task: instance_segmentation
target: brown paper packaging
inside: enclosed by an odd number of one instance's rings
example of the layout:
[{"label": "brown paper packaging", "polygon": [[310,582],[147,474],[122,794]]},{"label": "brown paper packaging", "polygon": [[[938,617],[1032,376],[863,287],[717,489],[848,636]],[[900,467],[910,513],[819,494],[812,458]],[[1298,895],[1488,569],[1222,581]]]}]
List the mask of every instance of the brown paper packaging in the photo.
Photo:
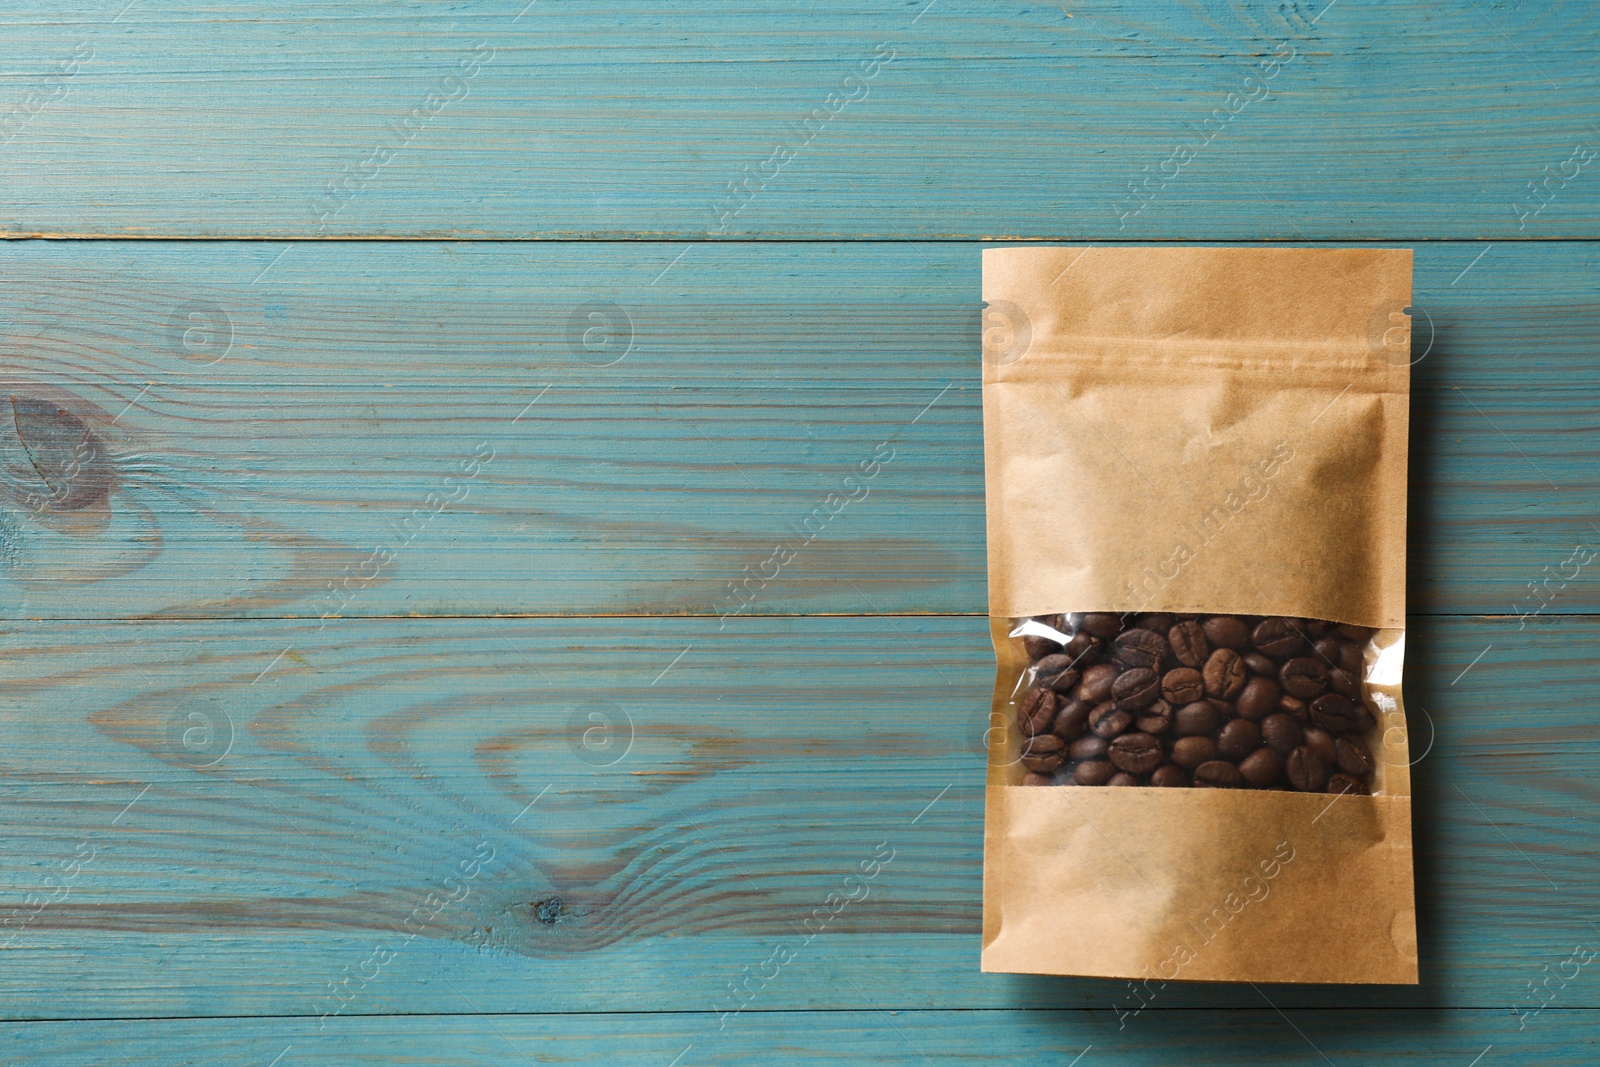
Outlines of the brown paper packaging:
[{"label": "brown paper packaging", "polygon": [[[1411,857],[1409,758],[1402,701],[1411,254],[1409,250],[1024,247],[984,251],[984,412],[991,623],[999,670],[992,709],[986,811],[983,970],[1168,980],[1413,983],[1418,979]],[[1367,652],[1367,693],[1378,724],[1368,742],[1377,763],[1372,796],[1198,789],[1022,787],[1015,713],[1029,659],[1008,632],[1019,617],[1078,611],[1215,612],[1316,618],[1379,628]]]}]

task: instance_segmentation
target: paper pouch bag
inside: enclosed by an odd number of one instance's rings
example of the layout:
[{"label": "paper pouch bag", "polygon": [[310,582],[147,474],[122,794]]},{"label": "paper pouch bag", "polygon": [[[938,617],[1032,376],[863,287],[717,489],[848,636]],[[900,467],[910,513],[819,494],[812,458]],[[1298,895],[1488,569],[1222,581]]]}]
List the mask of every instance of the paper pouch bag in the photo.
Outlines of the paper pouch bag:
[{"label": "paper pouch bag", "polygon": [[982,969],[1168,981],[1416,983],[1408,744],[1402,694],[1412,252],[1403,250],[1033,247],[985,250],[983,398],[991,629],[999,667],[988,740]]}]

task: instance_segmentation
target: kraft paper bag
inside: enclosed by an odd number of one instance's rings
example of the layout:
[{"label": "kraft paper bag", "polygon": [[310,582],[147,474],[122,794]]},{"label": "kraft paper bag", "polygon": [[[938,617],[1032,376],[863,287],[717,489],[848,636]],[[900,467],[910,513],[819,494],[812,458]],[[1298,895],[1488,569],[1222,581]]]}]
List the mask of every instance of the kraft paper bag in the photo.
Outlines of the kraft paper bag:
[{"label": "kraft paper bag", "polygon": [[[998,665],[989,739],[982,965],[984,971],[1122,977],[1156,986],[1167,981],[1414,983],[1418,980],[1412,876],[1409,762],[1402,697],[1409,377],[1410,250],[1034,247],[985,250],[983,395],[991,626]],[[1030,683],[1030,658],[1018,637],[1037,621],[1087,612],[1282,617],[1370,633],[1361,666],[1373,768],[1369,795],[1242,789],[1029,785],[1017,708]]]}]

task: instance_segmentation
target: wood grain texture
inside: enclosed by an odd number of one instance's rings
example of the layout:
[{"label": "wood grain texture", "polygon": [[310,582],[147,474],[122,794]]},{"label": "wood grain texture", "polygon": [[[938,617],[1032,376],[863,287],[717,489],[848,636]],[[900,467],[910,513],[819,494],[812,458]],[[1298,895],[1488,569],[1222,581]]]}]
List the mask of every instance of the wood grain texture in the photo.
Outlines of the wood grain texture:
[{"label": "wood grain texture", "polygon": [[90,0],[67,11],[11,0],[3,13],[12,56],[0,95],[0,230],[15,235],[192,236],[790,237],[1180,239],[1600,238],[1597,32],[1588,5],[1393,3],[1200,4],[971,2],[653,3],[394,2],[258,3],[244,11],[165,0]]},{"label": "wood grain texture", "polygon": [[[7,1018],[317,1015],[338,1007],[330,986],[359,971],[343,1013],[724,1012],[739,1006],[728,987],[788,943],[798,958],[758,990],[750,1011],[861,1008],[864,994],[884,1010],[1132,1006],[1126,983],[978,973],[983,755],[993,665],[983,618],[788,618],[595,620],[341,620],[323,628],[277,620],[26,625],[0,637],[0,661],[28,666],[3,687],[6,883],[0,892],[4,940],[0,1003]],[[1588,709],[1600,619],[1548,618],[1520,635],[1503,621],[1418,617],[1409,641],[1422,984],[1415,988],[1261,987],[1279,1007],[1534,1008],[1527,989],[1599,936],[1587,920],[1600,906],[1589,839],[1600,810]],[[801,924],[867,860],[889,851],[868,892],[809,937]],[[1160,1007],[1258,1007],[1252,988],[1204,984],[1163,990]],[[1600,990],[1587,971],[1560,991],[1557,1008],[1600,1006]]]},{"label": "wood grain texture", "polygon": [[[0,246],[10,296],[2,329],[9,410],[0,410],[5,509],[0,518],[0,615],[72,618],[518,614],[721,614],[746,603],[748,613],[975,613],[985,611],[977,247],[906,243],[693,245],[618,243],[47,243]],[[1593,435],[1600,409],[1593,341],[1600,319],[1600,244],[1423,244],[1417,254],[1410,597],[1415,612],[1523,613],[1600,611],[1600,584],[1561,565],[1576,545],[1598,541]],[[780,540],[799,552],[774,578],[764,563]]]},{"label": "wood grain texture", "polygon": [[[420,1067],[497,1067],[519,1063],[644,1064],[652,1067],[813,1063],[853,1067],[865,1063],[908,1067],[1033,1062],[1131,1067],[1177,1062],[1212,1067],[1264,1062],[1290,1067],[1374,1063],[1461,1067],[1492,1046],[1479,1064],[1536,1063],[1544,1067],[1589,1067],[1596,1054],[1596,1035],[1582,1013],[1549,1011],[1523,1030],[1499,1011],[1293,1010],[1285,1015],[1265,1007],[1223,1012],[1145,1012],[1120,1029],[1112,1012],[1074,1010],[755,1013],[720,1031],[715,1016],[691,1014],[514,1015],[491,1017],[461,1014],[337,1020],[319,1034],[302,1019],[159,1020],[0,1024],[0,1041],[20,1062],[47,1067],[115,1062],[132,1065],[238,1063],[299,1067],[309,1064],[349,1067],[403,1063]],[[439,997],[453,1011],[463,998],[446,987]]]}]

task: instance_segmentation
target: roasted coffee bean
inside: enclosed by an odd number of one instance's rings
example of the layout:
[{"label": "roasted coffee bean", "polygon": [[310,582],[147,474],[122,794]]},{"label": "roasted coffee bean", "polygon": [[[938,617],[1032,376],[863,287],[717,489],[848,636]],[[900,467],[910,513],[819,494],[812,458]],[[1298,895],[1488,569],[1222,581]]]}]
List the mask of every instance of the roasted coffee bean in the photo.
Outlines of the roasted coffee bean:
[{"label": "roasted coffee bean", "polygon": [[1195,768],[1193,775],[1194,785],[1215,788],[1240,788],[1245,784],[1239,768],[1231,763],[1219,760],[1214,760],[1202,764]]},{"label": "roasted coffee bean", "polygon": [[1107,753],[1109,745],[1106,739],[1091,733],[1079,737],[1072,742],[1069,749],[1069,757],[1074,760],[1091,760],[1103,758]]},{"label": "roasted coffee bean", "polygon": [[1103,642],[1099,639],[1081,631],[1072,636],[1063,647],[1063,652],[1070,657],[1074,664],[1081,669],[1098,662],[1102,654]]},{"label": "roasted coffee bean", "polygon": [[1019,703],[1017,711],[1018,726],[1024,735],[1029,737],[1048,731],[1056,718],[1058,707],[1058,701],[1055,693],[1047,689],[1034,689],[1025,694]]},{"label": "roasted coffee bean", "polygon": [[1021,758],[1023,763],[1028,769],[1042,773],[1054,771],[1066,762],[1066,746],[1062,739],[1053,734],[1046,733],[1025,739],[1022,749]]},{"label": "roasted coffee bean", "polygon": [[1279,678],[1283,689],[1289,694],[1302,700],[1311,701],[1323,693],[1327,686],[1327,672],[1325,667],[1320,661],[1307,657],[1297,657],[1287,661],[1280,671]]},{"label": "roasted coffee bean", "polygon": [[1216,743],[1210,736],[1192,736],[1181,738],[1173,743],[1171,757],[1173,763],[1187,770],[1192,770],[1203,764],[1216,758]]},{"label": "roasted coffee bean", "polygon": [[1353,699],[1358,699],[1360,695],[1359,683],[1355,677],[1341,668],[1333,668],[1328,673],[1329,682],[1332,689]]},{"label": "roasted coffee bean", "polygon": [[1336,763],[1340,771],[1354,779],[1364,779],[1373,769],[1372,758],[1366,744],[1357,738],[1337,737],[1335,741]]},{"label": "roasted coffee bean", "polygon": [[1248,643],[1249,629],[1243,620],[1235,616],[1218,615],[1207,618],[1203,624],[1203,631],[1209,644],[1215,648],[1244,649]]},{"label": "roasted coffee bean", "polygon": [[1188,775],[1180,768],[1169,763],[1158,768],[1150,776],[1150,785],[1158,787],[1185,787],[1189,785]]},{"label": "roasted coffee bean", "polygon": [[1202,699],[1204,695],[1202,675],[1197,669],[1186,667],[1179,667],[1167,672],[1163,677],[1161,683],[1161,693],[1163,698],[1173,705],[1182,705]]},{"label": "roasted coffee bean", "polygon": [[1110,696],[1112,686],[1119,673],[1118,669],[1110,664],[1097,664],[1084,670],[1080,681],[1073,692],[1074,698],[1096,704],[1105,700]]},{"label": "roasted coffee bean", "polygon": [[1045,657],[1034,664],[1034,673],[1036,684],[1064,693],[1068,693],[1079,683],[1081,672],[1073,667],[1071,658],[1063,653],[1057,653]]},{"label": "roasted coffee bean", "polygon": [[1359,644],[1365,644],[1373,635],[1376,631],[1368,627],[1349,625],[1338,625],[1337,631],[1346,638]]},{"label": "roasted coffee bean", "polygon": [[1069,700],[1062,703],[1051,728],[1052,732],[1068,741],[1072,741],[1084,732],[1087,727],[1088,717],[1094,706],[1085,701]]},{"label": "roasted coffee bean", "polygon": [[1279,700],[1279,710],[1288,714],[1303,724],[1309,721],[1309,709],[1306,703],[1298,698],[1285,694]]},{"label": "roasted coffee bean", "polygon": [[1304,647],[1304,637],[1295,620],[1281,617],[1270,617],[1258,624],[1251,633],[1251,641],[1255,648],[1264,654],[1280,659],[1294,655]]},{"label": "roasted coffee bean", "polygon": [[1231,701],[1242,691],[1249,677],[1239,653],[1226,647],[1214,650],[1202,669],[1204,687],[1208,695]]},{"label": "roasted coffee bean", "polygon": [[1104,760],[1094,759],[1078,763],[1073,771],[1073,778],[1077,784],[1085,786],[1098,786],[1107,784],[1112,777],[1117,773],[1110,762]]},{"label": "roasted coffee bean", "polygon": [[1255,675],[1276,678],[1280,666],[1279,662],[1258,652],[1249,652],[1242,655],[1243,661],[1248,671]]},{"label": "roasted coffee bean", "polygon": [[1303,733],[1303,743],[1319,756],[1325,765],[1332,766],[1336,764],[1337,758],[1335,739],[1326,731],[1314,725],[1306,725],[1302,727]]},{"label": "roasted coffee bean", "polygon": [[1335,636],[1326,636],[1317,640],[1313,645],[1312,655],[1330,668],[1339,667],[1343,642]]},{"label": "roasted coffee bean", "polygon": [[1171,705],[1166,700],[1157,700],[1135,718],[1135,728],[1145,733],[1156,735],[1168,734],[1171,728],[1173,713]]},{"label": "roasted coffee bean", "polygon": [[1310,703],[1310,713],[1313,723],[1334,734],[1363,733],[1370,729],[1373,723],[1372,717],[1365,707],[1338,693],[1326,693]]},{"label": "roasted coffee bean", "polygon": [[1032,634],[1023,635],[1022,642],[1030,658],[1037,660],[1061,651],[1062,645],[1053,639]]},{"label": "roasted coffee bean", "polygon": [[1106,641],[1115,638],[1123,629],[1121,615],[1113,613],[1086,613],[1078,624],[1079,630]]},{"label": "roasted coffee bean", "polygon": [[1175,659],[1183,666],[1191,668],[1199,668],[1210,654],[1210,646],[1200,622],[1191,619],[1177,622],[1168,631],[1169,646]]},{"label": "roasted coffee bean", "polygon": [[1115,679],[1112,688],[1112,697],[1120,709],[1135,713],[1143,710],[1161,696],[1161,683],[1157,673],[1145,668],[1134,668],[1124,672]]},{"label": "roasted coffee bean", "polygon": [[1303,745],[1293,750],[1285,761],[1285,774],[1290,784],[1295,790],[1305,792],[1321,792],[1325,788],[1327,780],[1327,767],[1323,760],[1309,747]]},{"label": "roasted coffee bean", "polygon": [[1175,616],[1167,613],[1147,613],[1139,616],[1136,623],[1138,627],[1155,631],[1159,634],[1165,634],[1175,623]]},{"label": "roasted coffee bean", "polygon": [[1282,712],[1277,712],[1266,717],[1261,723],[1261,730],[1264,743],[1281,755],[1286,755],[1304,742],[1304,733],[1299,723],[1291,716]]},{"label": "roasted coffee bean", "polygon": [[1325,791],[1331,794],[1343,794],[1368,795],[1368,789],[1359,779],[1346,774],[1338,773],[1330,776]]},{"label": "roasted coffee bean", "polygon": [[1111,739],[1126,731],[1132,723],[1132,715],[1128,712],[1117,708],[1114,703],[1107,701],[1096,706],[1091,712],[1089,718],[1089,729],[1102,738]]},{"label": "roasted coffee bean", "polygon": [[1122,787],[1137,786],[1141,784],[1138,778],[1133,775],[1126,772],[1117,772],[1106,784],[1110,787]]},{"label": "roasted coffee bean", "polygon": [[1222,718],[1215,705],[1208,701],[1196,701],[1178,708],[1174,714],[1174,734],[1181,738],[1203,736],[1208,737],[1216,732],[1221,724]]},{"label": "roasted coffee bean", "polygon": [[1359,680],[1364,676],[1364,656],[1360,646],[1352,642],[1341,642],[1339,661],[1339,667]]},{"label": "roasted coffee bean", "polygon": [[1237,713],[1241,718],[1258,721],[1278,710],[1278,706],[1281,693],[1278,683],[1270,678],[1257,676],[1250,679],[1241,691],[1235,702]]},{"label": "roasted coffee bean", "polygon": [[1314,641],[1322,637],[1334,629],[1334,624],[1326,620],[1300,619],[1301,627],[1308,637]]},{"label": "roasted coffee bean", "polygon": [[1159,670],[1163,659],[1170,651],[1164,638],[1154,631],[1143,629],[1133,629],[1123,633],[1111,643],[1111,660],[1125,669],[1141,668]]},{"label": "roasted coffee bean", "polygon": [[1235,762],[1242,760],[1262,746],[1262,734],[1259,724],[1241,717],[1227,722],[1222,728],[1217,738],[1217,752],[1221,758]]},{"label": "roasted coffee bean", "polygon": [[1119,769],[1129,773],[1142,775],[1151,773],[1164,762],[1164,755],[1159,739],[1149,734],[1135,732],[1121,735],[1111,742],[1108,753],[1109,761]]},{"label": "roasted coffee bean", "polygon": [[1283,775],[1284,763],[1283,757],[1272,748],[1259,748],[1238,763],[1239,773],[1247,784],[1256,788],[1267,788],[1279,783]]},{"label": "roasted coffee bean", "polygon": [[1024,777],[1021,784],[1025,786],[1050,786],[1055,784],[1055,780],[1052,776],[1035,772],[1028,772]]}]

